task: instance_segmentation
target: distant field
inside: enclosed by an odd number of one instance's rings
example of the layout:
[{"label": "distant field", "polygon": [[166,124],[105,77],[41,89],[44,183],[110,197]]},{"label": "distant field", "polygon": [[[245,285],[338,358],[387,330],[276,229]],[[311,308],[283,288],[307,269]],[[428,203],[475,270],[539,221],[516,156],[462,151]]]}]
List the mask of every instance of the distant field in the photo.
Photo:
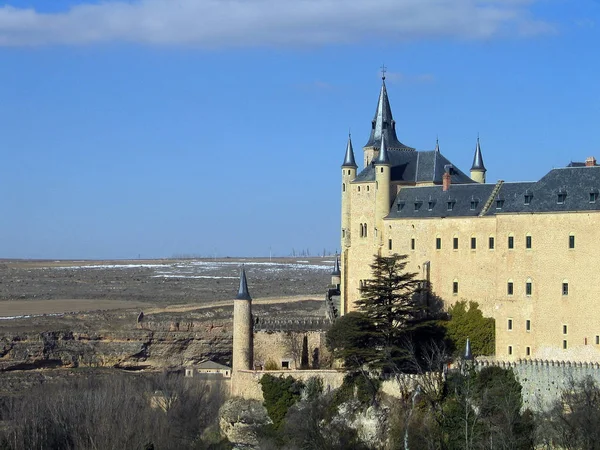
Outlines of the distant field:
[{"label": "distant field", "polygon": [[256,298],[302,297],[319,299],[323,297],[334,262],[334,257],[319,258],[260,258],[171,260],[89,261],[52,261],[0,260],[0,317],[9,317],[22,315],[51,314],[74,311],[131,308],[144,308],[202,303],[233,299],[237,293],[240,265],[245,264],[251,295]]}]

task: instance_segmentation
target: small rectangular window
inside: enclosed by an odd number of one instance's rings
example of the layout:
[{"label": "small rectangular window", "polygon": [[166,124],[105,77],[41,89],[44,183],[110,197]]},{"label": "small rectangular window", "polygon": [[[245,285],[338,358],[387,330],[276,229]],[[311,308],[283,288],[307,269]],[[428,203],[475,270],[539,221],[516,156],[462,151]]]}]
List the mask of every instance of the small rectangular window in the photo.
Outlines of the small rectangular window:
[{"label": "small rectangular window", "polygon": [[566,198],[566,194],[564,193],[559,193],[557,197],[557,203],[560,204],[564,204]]},{"label": "small rectangular window", "polygon": [[453,294],[458,294],[458,290],[459,288],[458,283],[459,282],[455,281],[453,283]]},{"label": "small rectangular window", "polygon": [[596,345],[600,345],[600,335],[596,335],[595,339]]},{"label": "small rectangular window", "polygon": [[453,239],[453,249],[456,250],[458,249],[458,239],[459,238],[455,237]]},{"label": "small rectangular window", "polygon": [[568,283],[564,282],[562,284],[562,294],[563,296],[567,296],[569,293],[569,287]]},{"label": "small rectangular window", "polygon": [[531,354],[531,349],[528,345],[528,347],[526,347],[526,356],[530,356]]},{"label": "small rectangular window", "polygon": [[290,362],[288,361],[282,361],[281,363],[282,369],[289,369],[290,367]]},{"label": "small rectangular window", "polygon": [[508,330],[512,330],[513,328],[513,321],[512,319],[508,319],[507,324],[507,328]]},{"label": "small rectangular window", "polygon": [[509,236],[508,239],[508,247],[509,249],[513,249],[514,247],[514,238],[513,236]]},{"label": "small rectangular window", "polygon": [[433,201],[429,201],[428,204],[428,210],[431,211],[433,209],[434,203]]},{"label": "small rectangular window", "polygon": [[564,349],[566,350],[568,346],[567,344],[567,340],[563,340],[563,349]]},{"label": "small rectangular window", "polygon": [[531,296],[532,294],[532,283],[530,282],[526,282],[526,294],[527,296]]},{"label": "small rectangular window", "polygon": [[477,206],[478,202],[476,201],[471,201],[470,206],[470,210],[475,210]]},{"label": "small rectangular window", "polygon": [[507,295],[513,295],[514,288],[513,286],[513,282],[508,282],[507,285]]},{"label": "small rectangular window", "polygon": [[527,193],[524,197],[524,204],[526,205],[530,205],[532,197],[532,195],[528,194]]},{"label": "small rectangular window", "polygon": [[415,202],[414,205],[414,210],[416,211],[420,210],[420,208],[422,204],[422,202]]},{"label": "small rectangular window", "polygon": [[476,249],[476,239],[475,237],[471,237],[471,249]]},{"label": "small rectangular window", "polygon": [[453,201],[449,201],[448,203],[447,201],[447,209],[448,211],[452,211],[453,209],[454,203]]},{"label": "small rectangular window", "polygon": [[442,246],[441,238],[439,237],[437,237],[436,240],[436,250],[440,250]]},{"label": "small rectangular window", "polygon": [[392,250],[393,246],[393,244],[392,239],[389,239],[388,242],[388,249],[391,250]]},{"label": "small rectangular window", "polygon": [[597,201],[598,197],[598,193],[596,192],[590,192],[589,201],[591,203],[595,203]]},{"label": "small rectangular window", "polygon": [[526,249],[531,249],[532,247],[532,237],[530,236],[526,236]]},{"label": "small rectangular window", "polygon": [[512,346],[508,346],[508,355],[512,355],[513,354],[513,350]]},{"label": "small rectangular window", "polygon": [[489,249],[494,249],[495,244],[494,237],[489,237]]},{"label": "small rectangular window", "polygon": [[530,320],[526,320],[526,331],[531,331],[531,322]]},{"label": "small rectangular window", "polygon": [[415,250],[415,238],[411,238],[411,250]]},{"label": "small rectangular window", "polygon": [[568,331],[567,325],[563,325],[563,333],[564,335],[568,334],[567,330]]},{"label": "small rectangular window", "polygon": [[502,209],[504,204],[504,200],[501,199],[496,201],[496,209]]},{"label": "small rectangular window", "polygon": [[575,247],[575,237],[574,235],[570,235],[569,238],[569,247],[570,249],[574,249]]}]

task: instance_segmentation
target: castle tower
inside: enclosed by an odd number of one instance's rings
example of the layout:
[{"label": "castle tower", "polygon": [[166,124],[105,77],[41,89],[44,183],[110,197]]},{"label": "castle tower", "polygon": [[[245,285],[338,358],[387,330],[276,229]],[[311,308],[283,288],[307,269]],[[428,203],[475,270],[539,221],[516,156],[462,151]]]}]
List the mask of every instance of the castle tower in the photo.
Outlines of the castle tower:
[{"label": "castle tower", "polygon": [[376,244],[382,245],[383,241],[383,218],[389,214],[391,203],[390,199],[391,179],[391,165],[387,148],[385,135],[382,135],[380,149],[378,156],[373,162],[375,167],[376,191],[375,217],[376,237]]},{"label": "castle tower", "polygon": [[389,149],[408,151],[414,151],[414,149],[402,144],[398,139],[396,133],[396,123],[393,118],[385,82],[385,68],[382,69],[382,85],[380,91],[378,102],[374,118],[372,121],[371,131],[369,139],[363,148],[364,152],[364,167],[366,167],[372,162],[380,148],[380,143],[383,136]]},{"label": "castle tower", "polygon": [[253,331],[252,310],[251,306],[252,300],[249,293],[245,271],[243,265],[240,272],[240,280],[239,291],[234,301],[233,334],[232,374],[234,374],[239,370],[253,370]]},{"label": "castle tower", "polygon": [[471,179],[478,183],[485,183],[486,179],[486,169],[484,165],[480,146],[479,137],[477,139],[477,144],[472,166],[470,171],[470,175]]},{"label": "castle tower", "polygon": [[339,289],[340,288],[341,280],[341,274],[339,262],[339,258],[336,254],[335,264],[333,270],[331,274],[331,284],[337,288]]},{"label": "castle tower", "polygon": [[350,246],[351,202],[350,182],[356,178],[357,170],[357,166],[355,160],[351,138],[349,134],[344,161],[341,167],[342,169],[342,223],[342,243],[341,241],[342,248]]}]

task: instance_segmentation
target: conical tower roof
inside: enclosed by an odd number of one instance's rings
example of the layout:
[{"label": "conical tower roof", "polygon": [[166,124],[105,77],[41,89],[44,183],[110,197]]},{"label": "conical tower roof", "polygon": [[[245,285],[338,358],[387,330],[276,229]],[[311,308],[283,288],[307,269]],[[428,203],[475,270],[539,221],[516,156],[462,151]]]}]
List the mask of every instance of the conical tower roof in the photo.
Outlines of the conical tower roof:
[{"label": "conical tower roof", "polygon": [[385,136],[382,136],[380,150],[378,155],[374,162],[375,165],[389,165],[390,163],[389,155],[387,149],[387,144]]},{"label": "conical tower roof", "polygon": [[385,74],[382,77],[382,83],[377,106],[374,118],[372,122],[372,130],[368,141],[365,147],[371,147],[380,148],[381,136],[385,136],[387,144],[390,149],[415,150],[399,142],[397,137],[395,127],[395,122],[393,118],[386,87],[385,80]]},{"label": "conical tower roof", "polygon": [[336,255],[335,263],[334,268],[331,274],[333,276],[337,276],[341,275],[341,273],[339,263],[339,257]]},{"label": "conical tower roof", "polygon": [[236,299],[243,300],[251,300],[251,297],[249,293],[248,288],[245,270],[243,265],[240,271],[240,281],[238,295],[237,293]]},{"label": "conical tower roof", "polygon": [[467,338],[465,349],[464,359],[467,360],[472,360],[473,358],[471,348],[470,338]]},{"label": "conical tower roof", "polygon": [[476,149],[471,170],[486,171],[484,164],[480,146],[479,138],[478,136],[477,141]]},{"label": "conical tower roof", "polygon": [[342,167],[346,167],[357,168],[357,163],[356,165],[353,149],[351,138],[350,134],[349,133],[347,146],[344,161],[342,165]]}]

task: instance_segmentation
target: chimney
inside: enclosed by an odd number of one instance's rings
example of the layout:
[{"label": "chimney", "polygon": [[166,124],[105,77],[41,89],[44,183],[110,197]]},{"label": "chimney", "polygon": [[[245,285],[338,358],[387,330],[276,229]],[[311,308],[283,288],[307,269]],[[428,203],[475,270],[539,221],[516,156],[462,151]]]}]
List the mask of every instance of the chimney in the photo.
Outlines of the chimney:
[{"label": "chimney", "polygon": [[453,168],[453,166],[449,164],[444,166],[445,171],[443,175],[443,191],[448,191],[451,184],[451,175],[450,175]]},{"label": "chimney", "polygon": [[596,166],[596,159],[592,156],[587,158],[586,157],[585,166],[587,167],[591,167]]}]

